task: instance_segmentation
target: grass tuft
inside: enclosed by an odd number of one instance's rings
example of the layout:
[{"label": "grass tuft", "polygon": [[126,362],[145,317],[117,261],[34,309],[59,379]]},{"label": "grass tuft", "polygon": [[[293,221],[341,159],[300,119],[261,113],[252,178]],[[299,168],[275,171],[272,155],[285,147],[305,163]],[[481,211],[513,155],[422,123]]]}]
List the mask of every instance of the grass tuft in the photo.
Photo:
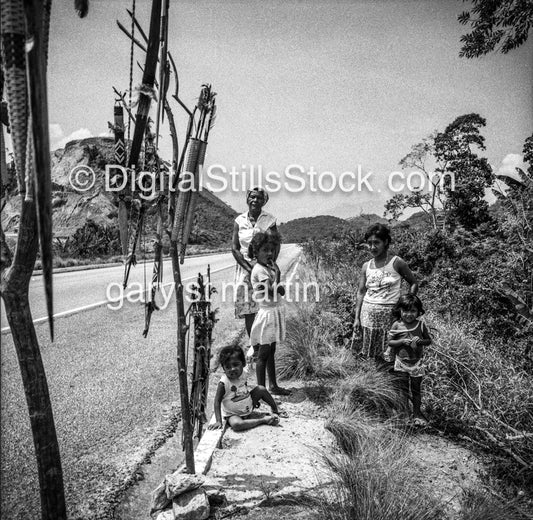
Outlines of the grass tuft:
[{"label": "grass tuft", "polygon": [[324,454],[324,462],[335,478],[335,483],[321,506],[321,518],[328,520],[434,520],[445,518],[440,503],[432,497],[429,490],[419,487],[417,470],[413,465],[410,450],[405,447],[405,441],[401,435],[374,422],[360,408],[347,416],[329,420],[327,427],[339,442],[342,453]]},{"label": "grass tuft", "polygon": [[366,370],[361,369],[353,375],[345,379],[340,385],[334,398],[345,401],[355,410],[359,408],[370,414],[375,415],[381,418],[390,418],[405,410],[403,401],[400,397],[393,380],[389,374],[376,370],[370,363],[362,365]]},{"label": "grass tuft", "polygon": [[345,404],[340,405],[337,403],[336,407],[325,424],[325,428],[333,435],[342,451],[346,454],[352,456],[356,456],[364,449],[367,439],[376,437],[383,434],[385,428],[384,423],[378,421],[361,408],[351,409]]},{"label": "grass tuft", "polygon": [[519,520],[525,517],[517,511],[514,502],[510,502],[504,503],[485,491],[475,490],[465,490],[462,505],[460,520]]},{"label": "grass tuft", "polygon": [[297,308],[296,314],[287,319],[285,344],[277,356],[276,363],[278,375],[282,379],[302,379],[321,378],[345,377],[352,371],[354,362],[351,354],[347,351],[334,345],[335,336],[341,328],[341,321],[331,313],[317,312],[314,306],[302,306]]}]

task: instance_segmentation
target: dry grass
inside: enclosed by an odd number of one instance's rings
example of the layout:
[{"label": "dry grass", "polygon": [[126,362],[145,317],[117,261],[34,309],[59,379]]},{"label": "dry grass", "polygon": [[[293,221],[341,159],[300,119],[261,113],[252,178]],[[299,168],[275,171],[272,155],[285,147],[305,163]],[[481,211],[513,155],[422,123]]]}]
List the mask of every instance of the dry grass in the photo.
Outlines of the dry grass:
[{"label": "dry grass", "polygon": [[508,360],[504,359],[494,346],[481,342],[467,333],[467,327],[465,323],[450,322],[435,315],[430,315],[427,320],[437,328],[434,344],[428,349],[427,362],[430,375],[424,381],[424,399],[429,413],[438,426],[469,436],[480,442],[492,452],[506,455],[506,459],[495,459],[493,467],[495,475],[515,485],[515,490],[531,488],[533,481],[533,438],[530,434],[533,430],[533,380],[529,375],[513,366]]},{"label": "dry grass", "polygon": [[510,502],[504,503],[487,492],[478,490],[465,491],[460,518],[462,520],[520,520],[526,517],[517,510],[515,502]]},{"label": "dry grass", "polygon": [[[436,328],[435,342],[428,350],[428,361],[432,376],[428,380],[428,388],[438,400],[451,391],[461,397],[462,419],[468,419],[472,412],[484,410],[485,426],[490,424],[490,416],[516,430],[533,430],[533,379],[524,372],[516,368],[499,354],[498,350],[489,344],[485,344],[465,332],[467,328],[466,324],[449,322],[432,314],[429,318]],[[454,405],[448,398],[443,405]],[[464,413],[465,409],[470,412]]]},{"label": "dry grass", "polygon": [[367,413],[372,414],[385,419],[390,418],[405,410],[403,401],[399,397],[399,395],[392,378],[389,374],[376,370],[374,366],[370,363],[364,363],[358,367],[358,371],[341,382],[335,397],[337,400],[346,402],[353,410],[362,409]]},{"label": "dry grass", "polygon": [[325,428],[333,434],[342,452],[351,456],[355,456],[363,450],[366,442],[369,439],[384,435],[385,429],[384,424],[371,416],[361,408],[352,409],[344,403],[339,405],[338,401],[334,404],[330,418],[325,422]]},{"label": "dry grass", "polygon": [[[452,433],[470,436],[474,441],[487,447],[494,456],[489,475],[505,481],[504,495],[511,498],[532,488],[533,444],[533,379],[510,360],[503,357],[501,345],[481,341],[472,334],[472,324],[455,315],[453,321],[428,312],[424,318],[438,330],[433,331],[434,343],[427,349],[426,362],[429,370],[422,387],[422,405],[434,425]],[[334,500],[326,500],[322,516],[327,519],[440,518],[435,509],[417,505],[395,488],[395,476],[387,472],[389,468],[382,461],[389,462],[391,468],[395,467],[394,453],[407,463],[393,448],[394,442],[388,437],[393,429],[390,425],[383,430],[368,417],[390,418],[403,411],[393,382],[384,374],[376,373],[372,366],[358,363],[357,370],[340,384],[331,406],[335,414],[327,423],[327,429],[334,434],[343,453],[328,456],[328,465],[338,479]],[[342,317],[348,316],[343,303],[353,297],[353,281],[357,273],[351,262],[334,259],[337,245],[314,244],[309,253],[308,266],[316,279],[329,288],[333,296],[324,307]],[[462,520],[517,518],[516,513],[488,494],[465,500]],[[398,466],[401,486],[408,489],[413,480]],[[404,509],[396,509],[381,492],[386,488],[396,502],[404,504]]]},{"label": "dry grass", "polygon": [[296,314],[287,319],[285,344],[277,356],[276,362],[278,374],[281,379],[309,379],[313,378],[324,379],[335,377],[342,378],[349,374],[353,366],[353,358],[349,352],[334,345],[333,339],[342,326],[340,320],[331,313],[319,313],[314,306],[302,306],[297,308]]},{"label": "dry grass", "polygon": [[430,491],[420,488],[418,470],[412,463],[412,452],[406,446],[405,436],[393,427],[393,422],[382,419],[394,416],[400,409],[399,399],[392,380],[387,374],[377,371],[372,363],[361,363],[355,374],[342,381],[332,400],[330,416],[325,425],[337,441],[338,452],[324,454],[324,462],[334,478],[334,484],[328,493],[324,493],[320,518],[327,520],[435,520],[445,517],[440,503],[430,495]]},{"label": "dry grass", "polygon": [[336,480],[330,495],[324,495],[324,501],[321,506],[321,518],[328,520],[433,520],[444,518],[441,505],[425,490],[417,484],[418,474],[412,463],[412,456],[406,445],[404,438],[386,423],[380,423],[360,407],[351,410],[344,404],[337,403],[334,414],[325,426],[336,438],[341,452],[332,454],[328,453],[324,455],[324,461]]}]

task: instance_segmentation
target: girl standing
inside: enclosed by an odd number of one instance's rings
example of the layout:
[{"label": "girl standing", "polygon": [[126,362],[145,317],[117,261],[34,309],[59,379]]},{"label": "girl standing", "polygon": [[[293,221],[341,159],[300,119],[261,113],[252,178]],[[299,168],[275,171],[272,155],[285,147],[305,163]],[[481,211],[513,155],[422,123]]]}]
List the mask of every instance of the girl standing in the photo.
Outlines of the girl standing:
[{"label": "girl standing", "polygon": [[279,234],[270,232],[265,234],[260,232],[254,235],[251,241],[249,254],[250,258],[255,258],[257,261],[252,270],[251,277],[251,282],[253,289],[253,297],[259,308],[251,328],[250,337],[250,344],[257,356],[256,373],[258,385],[265,386],[266,378],[266,372],[268,372],[270,392],[275,395],[290,395],[290,391],[278,386],[276,377],[275,364],[275,352],[277,343],[284,340],[285,334],[285,310],[280,297],[286,292],[280,283],[280,269],[274,261],[281,242]]},{"label": "girl standing", "polygon": [[354,328],[354,336],[362,329],[363,337],[362,355],[368,358],[373,357],[378,365],[385,366],[387,362],[384,358],[384,353],[387,347],[387,334],[390,329],[393,319],[392,312],[400,297],[402,279],[409,283],[409,292],[416,295],[418,287],[415,277],[406,262],[399,257],[389,253],[389,248],[391,241],[390,231],[388,227],[381,224],[375,224],[368,229],[365,235],[365,239],[373,258],[363,264],[358,288]]},{"label": "girl standing", "polygon": [[393,324],[389,333],[389,346],[394,359],[394,372],[400,379],[401,390],[407,407],[410,394],[412,400],[414,425],[428,424],[421,411],[421,384],[425,371],[422,363],[423,349],[431,344],[431,339],[426,324],[418,319],[424,312],[420,299],[411,293],[401,297],[395,308],[394,313],[397,319]]},{"label": "girl standing", "polygon": [[249,335],[258,307],[252,296],[252,289],[250,281],[250,277],[253,265],[253,261],[248,254],[250,242],[256,232],[277,231],[276,218],[262,209],[268,200],[268,193],[260,187],[255,187],[247,192],[246,200],[248,207],[248,211],[236,217],[234,224],[232,243],[232,253],[237,263],[235,274],[235,318],[245,318],[246,333]]}]

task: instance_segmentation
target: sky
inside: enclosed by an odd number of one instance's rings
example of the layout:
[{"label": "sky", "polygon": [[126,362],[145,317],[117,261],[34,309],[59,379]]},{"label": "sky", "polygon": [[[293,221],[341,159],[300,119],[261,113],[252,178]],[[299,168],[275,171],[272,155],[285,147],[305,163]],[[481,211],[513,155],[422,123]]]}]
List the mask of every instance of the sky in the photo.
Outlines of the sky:
[{"label": "sky", "polygon": [[[459,115],[475,112],[485,118],[486,156],[497,172],[512,172],[521,162],[524,139],[533,133],[533,39],[506,55],[494,53],[473,61],[458,57],[461,37],[469,28],[458,23],[457,16],[467,5],[460,0],[274,1],[171,1],[168,45],[177,64],[181,99],[192,109],[203,83],[210,83],[217,94],[218,115],[208,143],[202,182],[238,211],[246,211],[245,188],[259,183],[258,170],[263,172],[262,182],[271,192],[266,209],[282,222],[301,217],[329,214],[345,218],[365,213],[383,214],[385,201],[393,196],[410,178],[411,169],[399,174],[399,162],[415,144],[436,130],[441,131]],[[53,2],[50,33],[49,74],[49,111],[52,148],[62,147],[67,140],[107,134],[114,103],[113,85],[122,92],[129,88],[129,39],[116,26],[117,19],[129,28],[131,2],[92,0],[87,18],[79,20],[71,2]],[[136,0],[137,17],[148,33],[151,2]],[[187,123],[186,114],[174,100],[170,100],[182,143]],[[172,153],[168,127],[162,125],[159,154],[168,161]],[[141,84],[142,72],[135,64],[133,86]],[[144,64],[145,53],[137,48],[133,59]],[[264,178],[269,171],[281,186]]]}]

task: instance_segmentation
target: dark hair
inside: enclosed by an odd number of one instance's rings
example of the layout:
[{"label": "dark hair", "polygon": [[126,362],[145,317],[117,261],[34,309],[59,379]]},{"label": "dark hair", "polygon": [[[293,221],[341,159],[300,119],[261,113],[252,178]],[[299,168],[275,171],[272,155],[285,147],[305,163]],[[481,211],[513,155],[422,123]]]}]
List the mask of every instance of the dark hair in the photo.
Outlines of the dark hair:
[{"label": "dark hair", "polygon": [[413,307],[417,309],[419,316],[424,314],[425,310],[423,309],[423,305],[421,301],[416,295],[409,293],[401,296],[395,307],[393,311],[393,315],[395,319],[399,320],[401,317],[401,310],[407,310]]},{"label": "dark hair", "polygon": [[265,244],[270,244],[277,248],[281,243],[281,235],[276,231],[268,230],[265,232],[259,232],[253,236],[248,249],[248,255],[251,259],[255,258],[260,248]]},{"label": "dark hair", "polygon": [[390,229],[385,225],[377,223],[368,228],[364,236],[366,242],[371,236],[375,236],[381,240],[387,242],[387,246],[391,242],[391,238]]},{"label": "dark hair", "polygon": [[237,353],[239,359],[245,367],[246,363],[245,354],[240,346],[236,344],[232,344],[224,347],[220,351],[218,357],[219,366],[223,367],[230,357]]}]

